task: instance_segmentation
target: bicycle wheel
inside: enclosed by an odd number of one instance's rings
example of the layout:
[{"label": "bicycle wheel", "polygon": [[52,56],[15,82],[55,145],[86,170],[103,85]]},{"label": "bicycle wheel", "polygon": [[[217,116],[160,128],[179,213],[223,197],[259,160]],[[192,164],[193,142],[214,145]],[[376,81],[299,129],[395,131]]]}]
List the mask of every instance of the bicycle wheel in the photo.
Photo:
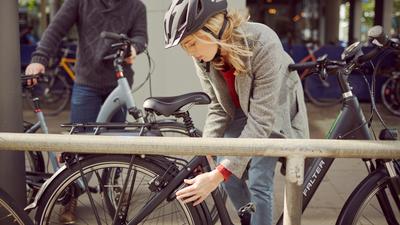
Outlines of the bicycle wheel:
[{"label": "bicycle wheel", "polygon": [[323,107],[326,106],[330,106],[338,104],[341,102],[341,93],[338,82],[335,76],[328,76],[327,80],[323,81],[320,79],[318,74],[314,74],[307,77],[303,82],[304,93],[307,100],[308,100],[315,105]]},{"label": "bicycle wheel", "polygon": [[[392,186],[389,175],[385,172],[379,170],[372,173],[368,176],[360,183],[347,200],[341,212],[336,225],[360,225],[364,224],[373,225],[381,225],[385,224],[392,225],[396,225],[400,224],[400,204],[399,193],[396,193]],[[398,175],[395,179],[400,179]]]},{"label": "bicycle wheel", "polygon": [[[176,124],[173,126],[160,126],[160,129],[162,136],[169,137],[181,137],[179,136],[185,137],[189,136],[184,125],[182,124]],[[218,212],[213,200],[211,196],[209,196],[205,201],[209,210],[212,221],[214,225],[218,222],[219,218]],[[225,204],[227,199],[227,194],[221,187],[219,190],[221,194],[223,200]],[[192,156],[178,156],[187,160],[188,160],[192,158]],[[198,129],[199,135],[201,135],[201,131],[199,130]]]},{"label": "bicycle wheel", "polygon": [[388,78],[382,86],[381,93],[382,102],[386,108],[387,109],[392,113],[397,116],[400,116],[400,76],[393,76],[389,78]]},{"label": "bicycle wheel", "polygon": [[[43,113],[48,116],[54,116],[59,114],[66,107],[69,102],[70,97],[71,93],[71,89],[70,86],[66,80],[62,75],[55,74],[55,75],[50,74],[45,74],[38,80],[38,84],[35,86],[32,94],[38,97],[40,102]],[[29,101],[29,102],[33,108],[32,102],[33,101]]]},{"label": "bicycle wheel", "polygon": [[32,220],[28,217],[27,213],[17,206],[14,201],[7,193],[0,189],[0,224],[9,225],[14,225],[12,224],[19,225],[33,225],[33,224]]},{"label": "bicycle wheel", "polygon": [[[117,188],[114,189],[110,188],[106,188],[105,201],[107,208],[111,211],[115,210],[120,196],[122,181],[120,179],[122,171],[117,168],[115,169],[107,170],[103,172],[102,176],[102,180],[104,183],[111,184]],[[189,135],[184,125],[179,123],[173,123],[169,124],[160,124],[158,128],[161,132],[161,136],[168,137],[188,137]],[[216,208],[213,200],[210,195],[205,201],[209,209],[213,224],[215,224],[219,219],[218,212]],[[226,192],[221,189],[220,188],[220,192],[223,200],[226,202],[227,196]],[[173,156],[180,158],[187,160],[191,160],[192,156]]]},{"label": "bicycle wheel", "polygon": [[[92,206],[87,193],[80,190],[81,176],[79,170],[81,167],[86,177],[91,177],[89,184],[95,190],[91,190],[91,195],[94,201],[94,205],[102,224],[112,224],[113,213],[108,210],[104,200],[105,188],[122,188],[121,183],[116,187],[115,184],[103,184],[100,177],[104,170],[121,169],[120,179],[127,179],[126,171],[128,170],[131,156],[123,155],[102,155],[100,156],[86,158],[80,161],[80,166],[76,163],[56,177],[44,193],[36,213],[35,219],[38,224],[60,224],[59,217],[61,207],[70,201],[70,199],[79,196],[75,222],[74,224],[97,224]],[[151,181],[158,176],[162,176],[165,172],[162,168],[153,163],[147,161],[136,156],[133,162],[132,172],[131,175],[135,174],[134,184],[127,220],[131,220],[139,211],[156,193],[150,186]],[[205,218],[200,214],[204,212],[200,207],[194,207],[189,204],[187,205],[175,199],[168,199],[163,202],[149,215],[139,224],[157,224],[161,223],[166,224],[202,224],[201,218]]]}]

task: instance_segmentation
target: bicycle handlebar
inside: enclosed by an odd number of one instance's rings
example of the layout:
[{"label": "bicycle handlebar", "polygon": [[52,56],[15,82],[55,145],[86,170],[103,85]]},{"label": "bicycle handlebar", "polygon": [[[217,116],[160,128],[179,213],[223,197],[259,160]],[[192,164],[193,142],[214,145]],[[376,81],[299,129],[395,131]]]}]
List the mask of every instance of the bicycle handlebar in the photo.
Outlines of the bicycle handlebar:
[{"label": "bicycle handlebar", "polygon": [[115,60],[119,58],[125,58],[125,56],[130,56],[131,52],[130,51],[130,47],[133,43],[131,39],[130,39],[124,34],[120,34],[112,32],[103,31],[100,35],[101,38],[114,40],[118,42],[112,43],[111,46],[112,49],[118,49],[118,52],[110,55],[103,57],[103,60],[115,59]]},{"label": "bicycle handlebar", "polygon": [[330,59],[325,59],[322,61],[310,62],[298,63],[294,64],[290,64],[288,68],[289,68],[290,71],[298,70],[311,69],[316,69],[320,70],[323,69],[332,70],[346,65],[346,63],[341,61],[329,60]]},{"label": "bicycle handlebar", "polygon": [[361,64],[370,60],[376,56],[382,51],[379,47],[375,47],[375,48],[366,54],[363,55],[357,58],[357,60],[356,60],[358,64]]},{"label": "bicycle handlebar", "polygon": [[301,63],[291,64],[289,66],[289,71],[299,70],[303,70],[311,68],[314,68],[317,64],[317,62],[303,62],[305,63]]},{"label": "bicycle handlebar", "polygon": [[33,79],[37,79],[41,77],[43,74],[41,73],[39,73],[34,75],[30,75],[22,74],[21,77],[21,81],[24,81],[22,82]]},{"label": "bicycle handlebar", "polygon": [[103,31],[102,33],[101,31],[100,37],[105,39],[109,39],[119,41],[125,41],[129,43],[133,42],[124,34],[120,34],[112,32]]},{"label": "bicycle handlebar", "polygon": [[30,89],[34,87],[34,85],[28,85],[27,81],[29,80],[33,80],[34,79],[39,80],[37,81],[43,80],[43,76],[41,76],[45,74],[42,73],[37,73],[39,74],[29,75],[21,74],[21,76],[20,76],[22,88],[26,89]]},{"label": "bicycle handlebar", "polygon": [[362,55],[351,61],[346,63],[346,62],[335,61],[326,59],[317,60],[316,62],[309,62],[293,64],[289,65],[289,71],[297,70],[301,70],[314,68],[318,70],[339,68],[338,67],[354,64],[360,65],[370,60],[375,57],[380,53],[381,53],[383,49],[388,48],[392,48],[398,50],[400,49],[400,44],[389,39],[385,34],[381,26],[375,26],[368,31],[368,36],[371,42],[375,47],[371,51],[366,54]]}]

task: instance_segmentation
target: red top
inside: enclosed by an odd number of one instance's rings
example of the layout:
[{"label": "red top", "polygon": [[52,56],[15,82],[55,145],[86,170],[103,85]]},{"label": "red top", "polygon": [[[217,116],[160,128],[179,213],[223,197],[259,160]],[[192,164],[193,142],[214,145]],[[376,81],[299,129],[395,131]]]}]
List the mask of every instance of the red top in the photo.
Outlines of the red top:
[{"label": "red top", "polygon": [[239,98],[235,89],[235,77],[234,72],[235,72],[234,68],[229,69],[231,70],[224,71],[220,71],[221,74],[225,80],[228,88],[229,93],[236,108],[239,108],[240,106]]},{"label": "red top", "polygon": [[232,173],[221,164],[216,167],[216,168],[222,175],[224,179],[224,181],[228,180],[229,178]]},{"label": "red top", "polygon": [[[239,98],[235,89],[235,77],[234,72],[235,72],[234,68],[232,68],[226,71],[220,71],[220,73],[223,77],[227,85],[228,91],[234,104],[238,109],[240,106]],[[216,168],[223,176],[224,177],[224,181],[228,180],[230,176],[232,173],[222,165],[221,164],[216,167]]]}]

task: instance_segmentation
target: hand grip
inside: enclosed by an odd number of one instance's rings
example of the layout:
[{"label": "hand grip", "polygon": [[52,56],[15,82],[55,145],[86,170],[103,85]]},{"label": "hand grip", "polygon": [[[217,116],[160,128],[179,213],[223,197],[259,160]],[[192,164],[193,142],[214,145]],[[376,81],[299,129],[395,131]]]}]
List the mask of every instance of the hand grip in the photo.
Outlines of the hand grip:
[{"label": "hand grip", "polygon": [[289,70],[291,71],[298,70],[302,70],[315,67],[317,64],[317,62],[307,62],[303,63],[291,64],[289,66]]},{"label": "hand grip", "polygon": [[357,58],[357,63],[360,64],[364,63],[365,62],[370,60],[380,53],[382,51],[377,47],[375,47],[375,48],[366,54],[363,55]]},{"label": "hand grip", "polygon": [[126,39],[124,35],[119,34],[111,32],[103,31],[102,33],[101,31],[100,37],[106,39],[118,40],[122,40]]}]

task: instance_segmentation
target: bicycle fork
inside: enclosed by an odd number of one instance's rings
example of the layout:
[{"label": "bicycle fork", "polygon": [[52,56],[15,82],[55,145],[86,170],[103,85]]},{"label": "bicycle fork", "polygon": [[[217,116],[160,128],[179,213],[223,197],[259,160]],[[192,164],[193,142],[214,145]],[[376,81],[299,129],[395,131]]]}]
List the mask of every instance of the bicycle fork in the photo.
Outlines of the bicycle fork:
[{"label": "bicycle fork", "polygon": [[[399,212],[400,210],[400,179],[398,171],[396,171],[395,160],[384,160],[378,159],[377,162],[376,169],[370,160],[368,161],[371,162],[366,164],[370,173],[375,170],[381,170],[388,174],[390,179],[388,183],[387,182],[388,187],[387,188],[391,193],[387,193],[384,188],[380,189],[376,194],[377,199],[383,213],[388,224],[397,224],[396,219],[396,214],[393,210],[392,205],[395,204]],[[392,196],[392,201],[390,200],[388,196]]]},{"label": "bicycle fork", "polygon": [[[398,197],[396,199],[398,200],[400,196],[400,179],[399,175],[396,171],[396,169],[394,163],[395,163],[394,160],[392,160],[385,162],[386,171],[387,170],[390,177],[392,187],[391,190],[392,192],[392,188],[395,193],[391,193]],[[400,210],[400,202],[396,202],[396,203]]]}]

